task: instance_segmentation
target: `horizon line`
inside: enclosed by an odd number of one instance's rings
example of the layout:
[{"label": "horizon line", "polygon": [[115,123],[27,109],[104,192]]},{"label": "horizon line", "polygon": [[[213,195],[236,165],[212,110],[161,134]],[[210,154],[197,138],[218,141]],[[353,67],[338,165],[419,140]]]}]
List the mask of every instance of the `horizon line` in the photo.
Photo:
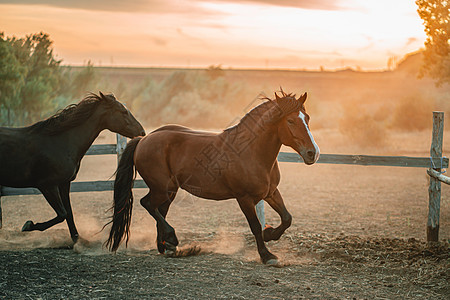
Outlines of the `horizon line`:
[{"label": "horizon line", "polygon": [[[211,67],[218,67],[223,71],[278,71],[301,72],[314,72],[318,73],[335,72],[343,72],[347,71],[365,73],[386,72],[390,72],[395,70],[396,68],[391,70],[387,68],[373,69],[359,69],[355,67],[348,66],[339,68],[320,68],[316,69],[300,68],[287,68],[279,67],[281,68],[249,67],[220,67],[222,65],[218,64],[217,65],[213,64],[207,67],[177,66],[149,66],[127,65],[98,65],[92,64],[91,66],[95,68],[116,68],[127,69],[148,69],[187,70],[207,70]],[[61,64],[62,67],[73,67],[80,68],[90,66],[85,64]]]}]

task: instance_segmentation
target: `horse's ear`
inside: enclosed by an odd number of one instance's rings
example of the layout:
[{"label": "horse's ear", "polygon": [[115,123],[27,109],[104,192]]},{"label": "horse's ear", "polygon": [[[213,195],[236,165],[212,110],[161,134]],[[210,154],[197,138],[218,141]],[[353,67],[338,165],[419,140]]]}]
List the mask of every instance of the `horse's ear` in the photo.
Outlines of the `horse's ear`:
[{"label": "horse's ear", "polygon": [[298,101],[303,105],[305,102],[307,98],[307,94],[306,91],[303,95],[298,98]]},{"label": "horse's ear", "polygon": [[100,98],[105,101],[108,102],[114,102],[112,101],[116,100],[116,99],[113,93],[105,95],[100,91],[99,92]]},{"label": "horse's ear", "polygon": [[280,98],[277,93],[278,92],[274,92],[276,100],[279,99],[280,99]]}]

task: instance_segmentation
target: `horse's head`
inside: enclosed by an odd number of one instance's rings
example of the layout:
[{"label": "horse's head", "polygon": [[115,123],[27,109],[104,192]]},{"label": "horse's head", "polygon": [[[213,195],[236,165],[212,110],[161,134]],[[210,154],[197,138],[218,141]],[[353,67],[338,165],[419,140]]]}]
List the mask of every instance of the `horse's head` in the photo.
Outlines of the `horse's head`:
[{"label": "horse's head", "polygon": [[[278,125],[278,134],[280,139],[283,144],[292,148],[303,158],[305,164],[310,165],[314,163],[318,160],[320,153],[319,148],[315,142],[309,128],[309,123],[310,117],[306,112],[304,104],[307,97],[307,92],[297,99],[295,99],[295,96],[287,95],[282,92],[285,97],[282,98],[292,103],[288,105],[295,108],[289,110],[282,118]],[[275,94],[277,103],[285,101]]]},{"label": "horse's head", "polygon": [[139,136],[145,136],[145,131],[141,124],[139,123],[131,113],[123,104],[116,100],[115,96],[113,94],[109,94],[105,95],[100,92],[99,91],[100,99],[104,105],[105,109],[102,120],[103,122],[103,127],[113,132],[118,133],[129,138],[133,138]]}]

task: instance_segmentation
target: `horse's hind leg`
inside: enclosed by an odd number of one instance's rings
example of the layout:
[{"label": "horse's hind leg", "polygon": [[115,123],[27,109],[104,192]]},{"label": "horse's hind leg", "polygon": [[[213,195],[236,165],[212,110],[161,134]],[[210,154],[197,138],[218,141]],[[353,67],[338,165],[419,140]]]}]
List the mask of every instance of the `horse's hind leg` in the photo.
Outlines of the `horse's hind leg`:
[{"label": "horse's hind leg", "polygon": [[37,223],[35,224],[31,221],[27,221],[22,228],[22,231],[31,231],[36,230],[43,231],[57,224],[62,222],[66,219],[67,213],[62,203],[60,196],[59,190],[57,186],[55,186],[48,188],[38,188],[42,193],[48,202],[58,215],[56,217],[48,221],[41,223]]},{"label": "horse's hind leg", "polygon": [[[158,207],[158,210],[164,218],[166,218],[169,208],[174,198],[175,198],[176,192],[171,192],[173,193],[169,193],[169,199],[163,203]],[[162,239],[163,233],[163,226],[159,223],[157,223],[157,247],[159,252],[161,253],[165,253],[166,247],[165,243],[163,243],[163,237]]]},{"label": "horse's hind leg", "polygon": [[286,208],[284,204],[283,199],[278,189],[276,189],[272,196],[269,197],[264,200],[279,214],[281,219],[281,223],[278,227],[274,228],[270,226],[266,226],[263,232],[264,241],[278,240],[285,231],[286,229],[290,227],[292,221],[292,217]]},{"label": "horse's hind leg", "polygon": [[157,229],[158,233],[157,240],[158,251],[161,253],[164,253],[167,247],[170,250],[175,250],[175,248],[178,244],[178,240],[175,234],[175,231],[173,227],[169,225],[165,219],[168,209],[176,193],[167,194],[167,192],[158,193],[154,192],[150,192],[144,197],[140,200],[141,205],[152,215],[157,222]]},{"label": "horse's hind leg", "polygon": [[59,186],[59,191],[62,202],[67,214],[66,220],[67,222],[71,237],[74,243],[76,243],[78,239],[79,235],[74,222],[73,214],[70,201],[70,182],[69,182]]}]

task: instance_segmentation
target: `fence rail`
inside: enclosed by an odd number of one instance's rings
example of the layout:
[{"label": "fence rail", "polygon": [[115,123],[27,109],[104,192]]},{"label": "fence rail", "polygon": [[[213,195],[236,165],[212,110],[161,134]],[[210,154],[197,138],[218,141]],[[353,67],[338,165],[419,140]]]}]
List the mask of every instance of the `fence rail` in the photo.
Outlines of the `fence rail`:
[{"label": "fence rail", "polygon": [[[430,159],[430,157],[385,156],[353,155],[329,154],[322,154],[316,163],[331,164],[360,165],[363,166],[381,166],[404,167],[431,168],[433,165],[442,168],[448,168],[449,164],[449,159],[445,157],[441,159],[439,158]],[[81,192],[104,191],[113,190],[113,185],[114,181],[111,180],[107,181],[92,181],[72,182],[71,187],[71,192]],[[39,190],[35,188],[23,188],[1,187],[1,196],[28,195],[40,194]],[[102,145],[93,145],[85,155],[98,155],[117,154],[116,144],[104,144]],[[304,159],[296,153],[280,152],[278,158],[278,162],[287,162],[302,163]],[[145,188],[147,187],[143,180],[136,180],[134,184],[134,188]]]},{"label": "fence rail", "polygon": [[[381,156],[359,155],[329,154],[321,154],[319,160],[315,163],[334,164],[361,165],[362,166],[380,166],[403,167],[432,168],[435,166],[442,168],[448,168],[449,164],[449,159],[445,157],[441,158],[420,157],[396,156]],[[303,159],[296,153],[292,153],[280,152],[278,156],[278,161],[283,162],[293,162],[302,163]]]},{"label": "fence rail", "polygon": [[[440,182],[445,180],[444,176],[439,176],[441,170],[449,167],[449,159],[442,156],[443,132],[444,112],[433,112],[433,138],[430,153],[430,157],[385,156],[357,155],[331,154],[321,154],[320,158],[316,163],[373,166],[408,167],[427,168],[430,176],[429,201],[429,210],[427,228],[427,241],[437,241],[438,239],[440,204],[441,191]],[[113,144],[93,145],[85,155],[99,155],[116,154],[118,162],[126,146],[126,138],[117,134],[117,144]],[[104,191],[113,190],[113,180],[107,181],[71,182],[71,192],[81,192]],[[40,191],[34,188],[20,188],[0,187],[0,196],[27,195],[40,194]],[[278,162],[287,162],[302,163],[303,159],[296,153],[280,152],[278,156]],[[265,225],[263,200],[257,206],[258,216],[262,225]],[[134,188],[146,188],[147,186],[143,180],[136,180],[134,184]],[[0,202],[0,229],[1,227],[1,200]]]}]

